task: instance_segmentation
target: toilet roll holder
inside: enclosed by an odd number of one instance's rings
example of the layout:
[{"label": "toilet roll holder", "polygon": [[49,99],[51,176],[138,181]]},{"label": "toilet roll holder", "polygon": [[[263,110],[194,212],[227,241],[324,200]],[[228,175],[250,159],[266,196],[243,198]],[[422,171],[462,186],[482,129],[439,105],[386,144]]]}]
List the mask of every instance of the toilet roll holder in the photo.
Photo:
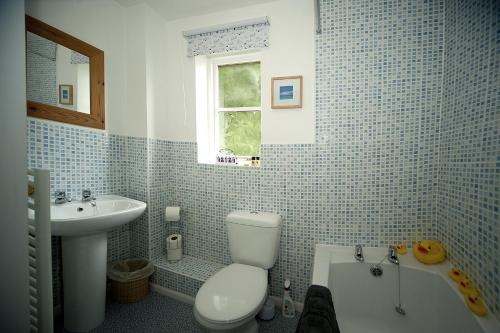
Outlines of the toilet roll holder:
[{"label": "toilet roll holder", "polygon": [[[182,256],[182,236],[179,234],[172,234],[167,237],[166,241],[167,261],[176,261],[181,260]],[[165,218],[166,222],[176,222],[180,221],[180,214],[181,210],[180,207],[175,207],[167,206],[165,209]]]}]

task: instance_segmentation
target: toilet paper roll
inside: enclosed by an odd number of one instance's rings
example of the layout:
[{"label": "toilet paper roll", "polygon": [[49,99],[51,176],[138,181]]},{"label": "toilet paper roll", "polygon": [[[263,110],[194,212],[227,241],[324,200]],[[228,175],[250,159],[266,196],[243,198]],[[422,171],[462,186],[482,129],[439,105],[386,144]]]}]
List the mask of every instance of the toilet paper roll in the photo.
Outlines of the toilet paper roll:
[{"label": "toilet paper roll", "polygon": [[167,237],[167,250],[182,249],[182,236],[179,234],[173,234]]},{"label": "toilet paper roll", "polygon": [[166,207],[165,212],[165,217],[166,221],[171,222],[180,220],[180,207]]}]

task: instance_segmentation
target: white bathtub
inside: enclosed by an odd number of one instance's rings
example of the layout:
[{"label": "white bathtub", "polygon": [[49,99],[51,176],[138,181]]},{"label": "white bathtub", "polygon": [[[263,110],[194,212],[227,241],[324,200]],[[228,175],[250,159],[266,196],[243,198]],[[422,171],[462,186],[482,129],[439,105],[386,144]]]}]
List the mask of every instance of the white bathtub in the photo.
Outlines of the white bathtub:
[{"label": "white bathtub", "polygon": [[453,281],[447,277],[447,271],[452,267],[448,261],[438,265],[424,265],[415,260],[409,248],[408,255],[400,256],[401,290],[401,304],[407,315],[400,315],[395,310],[398,300],[397,266],[386,261],[382,262],[383,275],[375,278],[370,272],[370,265],[379,262],[387,253],[387,248],[363,248],[365,261],[361,263],[354,260],[354,247],[343,247],[328,245],[316,245],[312,283],[328,287],[332,291],[334,304],[341,333],[477,333],[500,333],[500,325],[491,313],[482,318],[474,315],[468,308]]}]

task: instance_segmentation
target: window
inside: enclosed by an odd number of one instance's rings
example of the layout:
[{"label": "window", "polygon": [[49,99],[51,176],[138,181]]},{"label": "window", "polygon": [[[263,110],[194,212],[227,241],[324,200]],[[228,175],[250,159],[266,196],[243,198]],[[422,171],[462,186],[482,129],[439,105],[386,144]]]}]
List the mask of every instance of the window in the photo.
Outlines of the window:
[{"label": "window", "polygon": [[246,164],[251,158],[260,154],[261,132],[261,65],[258,54],[248,55],[217,57],[196,57],[196,63],[197,73],[196,77],[197,95],[197,123],[199,158],[199,162],[206,163],[218,162],[217,157],[235,155],[237,164]]}]

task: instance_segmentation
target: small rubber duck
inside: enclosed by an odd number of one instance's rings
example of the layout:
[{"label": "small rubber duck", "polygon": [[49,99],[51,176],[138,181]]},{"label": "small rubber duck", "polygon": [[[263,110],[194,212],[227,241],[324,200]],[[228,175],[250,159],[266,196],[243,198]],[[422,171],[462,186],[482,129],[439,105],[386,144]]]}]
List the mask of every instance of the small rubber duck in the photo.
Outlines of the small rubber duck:
[{"label": "small rubber duck", "polygon": [[471,281],[466,277],[463,277],[458,284],[458,286],[459,290],[462,294],[467,295],[473,292],[477,292],[475,287]]},{"label": "small rubber duck", "polygon": [[478,293],[473,291],[465,296],[465,300],[470,310],[475,314],[479,316],[484,316],[487,314],[487,310],[484,304],[484,303]]},{"label": "small rubber duck", "polygon": [[448,275],[454,282],[458,283],[465,277],[466,277],[464,273],[460,270],[457,268],[453,268],[448,271]]},{"label": "small rubber duck", "polygon": [[398,243],[396,246],[397,253],[401,255],[403,255],[407,254],[407,247],[402,243]]}]

